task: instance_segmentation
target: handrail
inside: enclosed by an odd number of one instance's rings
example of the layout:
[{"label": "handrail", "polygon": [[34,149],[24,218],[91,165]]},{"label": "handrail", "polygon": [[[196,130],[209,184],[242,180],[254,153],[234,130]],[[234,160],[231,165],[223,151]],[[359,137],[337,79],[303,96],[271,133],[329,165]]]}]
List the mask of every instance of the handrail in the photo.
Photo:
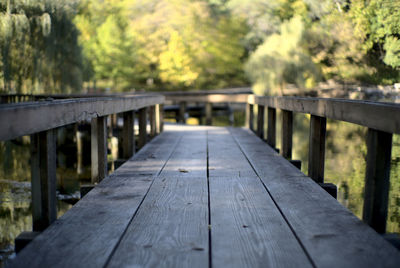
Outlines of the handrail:
[{"label": "handrail", "polygon": [[125,97],[81,98],[79,99],[51,100],[36,102],[19,103],[4,105],[0,105],[0,140],[9,140],[20,136],[27,135],[77,122],[107,115],[125,112],[131,110],[136,110],[148,106],[164,103],[165,97],[160,95],[143,96]]},{"label": "handrail", "polygon": [[[282,141],[281,148],[283,156],[291,160],[292,155],[293,112],[310,114],[310,126],[308,166],[308,176],[325,188],[331,188],[331,185],[324,184],[324,168],[325,152],[326,118],[354,123],[368,128],[368,134],[366,138],[367,152],[363,215],[363,220],[380,233],[384,233],[386,228],[390,182],[390,172],[392,141],[393,133],[400,134],[400,104],[353,100],[292,97],[266,97],[249,95],[247,109],[247,124],[259,137],[264,138],[264,115],[266,111],[268,115],[267,142],[274,148],[276,143],[276,109],[282,109]],[[253,105],[258,105],[257,128],[254,127]]]},{"label": "handrail", "polygon": [[107,116],[119,113],[123,113],[124,120],[122,137],[124,158],[129,158],[135,153],[134,121],[136,109],[138,110],[139,118],[139,147],[144,146],[147,140],[147,112],[150,116],[150,127],[151,135],[154,136],[162,131],[162,105],[165,100],[165,96],[153,94],[152,95],[82,98],[55,100],[50,98],[43,101],[17,103],[0,105],[0,140],[10,140],[25,135],[30,135],[31,141],[31,169],[32,191],[32,213],[33,231],[42,231],[54,221],[57,215],[56,190],[56,137],[55,128],[91,119],[91,158],[92,184],[97,183],[106,177],[108,173],[107,162]]},{"label": "handrail", "polygon": [[277,108],[294,112],[305,113],[336,120],[349,122],[379,130],[392,133],[400,134],[400,104],[369,101],[365,101],[341,99],[312,98],[296,97],[264,97],[253,95],[249,95],[248,100],[249,104],[261,105],[273,108]]}]

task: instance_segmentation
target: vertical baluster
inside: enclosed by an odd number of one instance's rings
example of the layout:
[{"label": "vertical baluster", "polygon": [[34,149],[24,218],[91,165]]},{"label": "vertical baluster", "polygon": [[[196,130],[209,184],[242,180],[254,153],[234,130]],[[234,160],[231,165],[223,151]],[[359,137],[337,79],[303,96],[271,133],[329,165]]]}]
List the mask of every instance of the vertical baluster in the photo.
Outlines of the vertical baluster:
[{"label": "vertical baluster", "polygon": [[107,116],[103,116],[101,117],[93,118],[91,122],[91,160],[92,182],[93,184],[99,182],[106,177],[108,172],[107,161]]},{"label": "vertical baluster", "polygon": [[267,138],[267,142],[271,147],[275,148],[276,146],[276,109],[274,108],[268,107],[268,119]]},{"label": "vertical baluster", "polygon": [[324,170],[325,148],[326,126],[326,118],[313,115],[311,115],[310,125],[309,148],[309,155],[308,176],[318,183],[324,183]]},{"label": "vertical baluster", "polygon": [[186,123],[185,115],[186,111],[186,106],[187,106],[186,102],[180,102],[179,109],[179,123]]},{"label": "vertical baluster", "polygon": [[146,144],[147,140],[147,107],[145,107],[140,109],[139,110],[139,139],[138,143],[139,149],[143,147]]},{"label": "vertical baluster", "polygon": [[212,125],[212,111],[213,107],[212,103],[208,102],[206,104],[206,125]]},{"label": "vertical baluster", "polygon": [[57,217],[56,188],[56,140],[55,129],[41,132],[31,135],[31,167],[32,185],[31,183],[32,191],[32,211],[33,231],[42,231],[55,221]]},{"label": "vertical baluster", "polygon": [[292,159],[292,146],[293,126],[293,112],[285,110],[282,110],[282,156],[288,159]]},{"label": "vertical baluster", "polygon": [[363,216],[363,220],[378,232],[380,233],[384,233],[386,229],[386,223],[388,207],[388,198],[390,183],[390,166],[391,158],[392,134],[385,132],[372,129],[368,129],[367,142],[367,156],[364,197]]},{"label": "vertical baluster", "polygon": [[134,125],[134,116],[135,112],[133,111],[128,111],[123,113],[123,157],[124,159],[128,159],[134,155],[135,151],[135,146]]},{"label": "vertical baluster", "polygon": [[149,112],[150,130],[150,135],[151,137],[155,137],[156,133],[156,113],[155,109],[156,109],[155,105],[149,107]]},{"label": "vertical baluster", "polygon": [[257,136],[261,138],[262,139],[264,139],[264,119],[265,109],[263,105],[258,105],[257,123]]}]

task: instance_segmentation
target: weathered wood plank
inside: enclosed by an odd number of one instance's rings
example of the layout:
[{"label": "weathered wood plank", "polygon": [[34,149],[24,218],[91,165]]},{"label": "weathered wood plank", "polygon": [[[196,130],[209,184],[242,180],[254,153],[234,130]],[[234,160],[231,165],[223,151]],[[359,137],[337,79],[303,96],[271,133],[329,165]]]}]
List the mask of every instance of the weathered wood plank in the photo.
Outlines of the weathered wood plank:
[{"label": "weathered wood plank", "polygon": [[309,178],[305,176],[296,168],[277,154],[271,154],[260,149],[269,147],[259,139],[254,139],[254,135],[245,129],[232,129],[232,133],[251,162],[276,203],[313,261],[316,267],[329,267],[333,265],[339,267],[397,267],[400,262],[400,253],[373,230],[357,218]]},{"label": "weathered wood plank", "polygon": [[54,100],[38,102],[20,103],[0,106],[0,140],[9,140],[20,136],[27,135],[46,130],[94,118],[141,108],[159,103],[163,103],[165,99],[163,96],[155,95],[141,96],[114,98],[106,97],[102,98],[58,100]]},{"label": "weathered wood plank", "polygon": [[339,99],[334,99],[291,97],[265,97],[250,95],[249,98],[250,103],[264,105],[270,107],[288,110],[295,112],[307,113],[336,120],[344,121],[361,125],[371,128],[387,132],[400,134],[400,104],[366,101]]},{"label": "weathered wood plank", "polygon": [[206,170],[207,152],[205,131],[199,131],[193,132],[188,128],[160,175],[154,182],[147,196],[107,266],[114,267],[208,267],[209,260],[208,237],[208,199]]},{"label": "weathered wood plank", "polygon": [[392,147],[392,134],[372,129],[368,129],[367,142],[367,160],[365,180],[363,215],[363,220],[378,232],[381,233],[385,233],[386,227],[388,204],[388,199],[390,184],[391,149]]},{"label": "weathered wood plank", "polygon": [[55,130],[50,130],[31,135],[31,174],[32,206],[32,219],[33,231],[42,231],[55,221],[57,217],[56,181],[56,139]]},{"label": "weathered wood plank", "polygon": [[217,267],[312,267],[311,263],[282,216],[247,160],[230,135],[227,129],[215,129],[208,132],[209,163],[210,167],[209,175],[212,255],[212,266]]},{"label": "weathered wood plank", "polygon": [[309,159],[308,170],[308,176],[318,183],[324,183],[324,174],[325,152],[325,148],[326,126],[326,118],[321,117],[317,116],[311,115],[310,124],[309,149],[309,154],[308,161]]},{"label": "weathered wood plank", "polygon": [[74,206],[19,253],[17,258],[10,263],[9,267],[26,267],[27,263],[31,267],[103,267],[116,246],[140,204],[147,193],[154,177],[158,174],[173,151],[179,139],[180,133],[171,131],[158,136],[150,143],[145,146],[142,150],[99,184]]}]

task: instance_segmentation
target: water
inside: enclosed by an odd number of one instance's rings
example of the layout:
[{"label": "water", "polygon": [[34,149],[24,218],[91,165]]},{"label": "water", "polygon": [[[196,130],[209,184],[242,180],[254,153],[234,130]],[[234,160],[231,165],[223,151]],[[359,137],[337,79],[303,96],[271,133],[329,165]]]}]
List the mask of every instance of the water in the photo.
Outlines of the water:
[{"label": "water", "polygon": [[[23,231],[28,231],[32,230],[30,182],[30,162],[29,137],[23,137],[16,141],[0,142],[0,267],[2,267],[2,260],[13,254],[14,239]],[[328,120],[327,129],[325,171],[325,181],[335,183],[338,187],[338,201],[352,211],[357,217],[361,218],[362,214],[363,196],[365,169],[366,147],[365,140],[367,128],[348,123]],[[76,136],[67,131],[59,131],[58,136],[57,173],[58,187],[58,199],[72,199],[79,197],[80,183],[88,183],[90,178],[90,144],[88,130],[83,129],[83,154],[79,166],[77,162],[78,158],[76,147]],[[391,171],[391,182],[389,202],[389,212],[387,226],[387,232],[394,233],[400,233],[400,135],[394,135],[393,139]],[[302,171],[307,174],[308,158],[309,116],[302,114],[295,114],[294,120],[293,153],[293,159],[298,159],[302,161]],[[224,126],[229,124],[228,117],[220,116],[213,119],[213,125]],[[72,206],[64,201],[58,201],[58,216],[60,216]],[[244,122],[244,112],[235,112],[235,126],[242,126]],[[278,122],[277,128],[278,148],[280,143],[280,125]],[[187,123],[198,124],[198,120],[194,118],[189,118]],[[116,138],[109,140],[115,143]],[[277,121],[280,122],[279,112]]]}]

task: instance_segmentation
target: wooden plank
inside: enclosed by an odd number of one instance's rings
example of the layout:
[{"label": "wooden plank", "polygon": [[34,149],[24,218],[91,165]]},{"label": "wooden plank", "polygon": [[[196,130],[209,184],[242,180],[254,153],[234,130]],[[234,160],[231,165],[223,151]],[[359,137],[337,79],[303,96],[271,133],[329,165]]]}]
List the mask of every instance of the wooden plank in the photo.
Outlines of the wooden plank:
[{"label": "wooden plank", "polygon": [[140,150],[147,142],[147,108],[142,108],[138,110],[139,116],[139,135],[138,146]]},{"label": "wooden plank", "polygon": [[[275,205],[247,160],[240,150],[227,129],[216,129],[208,131],[210,197],[212,257],[212,266],[217,267],[312,267],[311,263]],[[222,177],[223,173],[227,175]]]},{"label": "wooden plank", "polygon": [[135,133],[134,127],[135,115],[135,111],[129,111],[123,113],[123,157],[124,159],[128,159],[134,155],[135,151],[135,137],[134,133]]},{"label": "wooden plank", "polygon": [[276,148],[276,109],[274,108],[268,107],[268,118],[267,137],[267,142],[271,147]]},{"label": "wooden plank", "polygon": [[[304,175],[296,168],[277,154],[269,154],[270,148],[260,140],[254,138],[254,135],[245,129],[232,129],[232,133],[259,175],[274,200],[312,260],[316,267],[329,267],[333,265],[339,267],[397,267],[400,262],[400,253],[373,230],[354,216],[351,212],[342,206],[316,183]],[[268,150],[264,152],[264,148]]]},{"label": "wooden plank", "polygon": [[32,219],[33,231],[42,231],[55,221],[57,217],[56,181],[56,140],[55,129],[50,130],[31,135],[31,172],[32,208]]},{"label": "wooden plank", "polygon": [[193,132],[188,128],[180,127],[185,133],[160,175],[154,182],[147,196],[107,266],[108,267],[208,267],[209,262],[208,219],[208,201],[206,167],[207,163],[206,132],[201,130]]},{"label": "wooden plank", "polygon": [[262,139],[264,139],[264,118],[265,110],[264,106],[260,105],[258,105],[257,122],[257,136],[261,138]]},{"label": "wooden plank", "polygon": [[317,116],[311,115],[310,124],[309,149],[309,153],[308,162],[309,160],[308,169],[308,176],[318,183],[324,183],[324,174],[325,152],[325,148],[326,126],[326,118],[321,117]]},{"label": "wooden plank", "polygon": [[107,118],[105,115],[104,117],[100,117],[92,119],[91,124],[91,180],[92,184],[98,183],[107,176],[108,172],[107,157]]},{"label": "wooden plank", "polygon": [[282,156],[286,158],[287,159],[291,159],[292,157],[292,149],[293,129],[293,112],[285,110],[282,110],[282,149]]},{"label": "wooden plank", "polygon": [[368,129],[367,144],[367,161],[365,181],[364,201],[363,212],[363,220],[378,232],[381,233],[385,233],[386,227],[388,204],[388,199],[390,184],[391,149],[392,147],[392,134],[372,129]]},{"label": "wooden plank", "polygon": [[0,110],[0,140],[9,140],[20,136],[27,135],[46,130],[94,118],[141,108],[159,103],[163,103],[165,98],[158,95],[141,96],[114,98],[108,97],[87,99],[87,98],[63,100],[53,100],[37,102],[11,104],[9,105],[1,105]]},{"label": "wooden plank", "polygon": [[159,135],[148,144],[130,160],[125,163],[111,175],[106,178],[60,218],[40,235],[18,254],[17,258],[10,263],[9,267],[25,267],[28,263],[30,267],[104,267],[110,255],[119,242],[130,221],[146,195],[154,177],[159,173],[173,151],[179,139],[181,133],[173,130]]},{"label": "wooden plank", "polygon": [[251,130],[254,131],[254,108],[252,104],[248,104],[247,102],[246,107],[246,113],[245,126]]},{"label": "wooden plank", "polygon": [[289,110],[294,112],[307,113],[323,117],[357,124],[390,133],[395,133],[400,134],[400,117],[398,116],[400,113],[400,104],[368,101],[337,99],[310,98],[294,97],[267,97],[255,96],[249,99],[253,103],[281,109]]}]

